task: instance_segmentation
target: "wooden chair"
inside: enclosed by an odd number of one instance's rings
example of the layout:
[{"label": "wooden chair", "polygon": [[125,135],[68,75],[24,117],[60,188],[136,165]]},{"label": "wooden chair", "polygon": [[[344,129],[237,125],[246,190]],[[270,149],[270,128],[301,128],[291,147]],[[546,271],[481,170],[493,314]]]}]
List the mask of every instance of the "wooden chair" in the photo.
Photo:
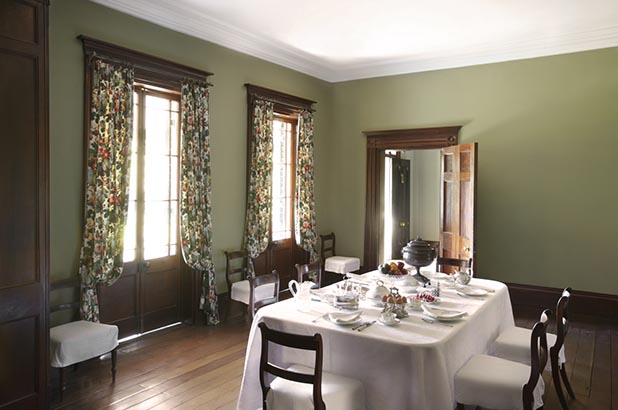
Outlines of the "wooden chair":
[{"label": "wooden chair", "polygon": [[557,334],[556,341],[550,349],[550,359],[552,372],[552,376],[555,388],[563,409],[567,410],[568,408],[561,384],[559,374],[571,398],[575,400],[575,395],[568,378],[565,366],[566,359],[560,356],[561,351],[563,351],[564,340],[567,334],[569,329],[568,310],[568,306],[572,289],[568,286],[563,292],[557,304],[556,313],[556,320]]},{"label": "wooden chair", "polygon": [[338,256],[336,253],[335,247],[336,241],[335,234],[331,232],[330,234],[320,235],[320,263],[321,261],[323,271],[335,274],[344,275],[348,273],[356,271],[360,269],[360,259],[356,257]]},{"label": "wooden chair", "polygon": [[229,294],[229,301],[227,305],[224,320],[227,320],[232,302],[238,302],[244,305],[247,309],[243,309],[243,317],[248,309],[250,300],[250,284],[247,278],[247,269],[249,261],[248,253],[243,250],[238,251],[226,251],[224,252],[226,259],[226,278]]},{"label": "wooden chair", "polygon": [[[547,334],[548,345],[552,346],[549,351],[552,375],[557,395],[564,410],[568,409],[567,402],[562,389],[561,378],[570,396],[576,398],[568,379],[565,367],[566,357],[563,349],[565,336],[568,332],[569,325],[568,320],[568,305],[570,297],[571,288],[566,288],[557,303],[556,312],[556,317],[557,335]],[[526,364],[530,363],[529,359],[530,349],[527,343],[531,333],[530,329],[513,326],[500,334],[493,345],[493,350],[495,355],[502,358]]]},{"label": "wooden chair", "polygon": [[464,259],[446,258],[437,256],[436,261],[436,272],[444,272],[444,266],[449,266],[461,269],[472,269],[472,265],[473,261],[472,259]]},{"label": "wooden chair", "polygon": [[[118,340],[118,326],[79,320],[79,302],[72,302],[50,306],[50,314],[67,310],[72,311],[71,322],[52,327],[50,331],[50,365],[59,370],[59,392],[60,402],[63,399],[65,368],[73,365],[76,371],[78,363],[101,356],[111,352],[111,360],[112,382],[116,380],[116,367]],[[50,290],[52,292],[64,289],[79,289],[79,280],[71,279],[51,283]],[[78,300],[80,292],[76,291],[77,296]]]},{"label": "wooden chair", "polygon": [[[350,409],[361,410],[365,408],[364,397],[364,387],[360,381],[353,379],[323,372],[323,347],[321,335],[316,333],[312,336],[299,335],[277,331],[269,328],[263,322],[258,324],[262,335],[262,345],[260,363],[260,382],[263,400],[263,410],[314,409],[318,410],[333,409]],[[295,364],[285,368],[269,362],[269,343],[271,343],[290,348],[315,351],[315,363],[313,368]],[[276,376],[269,385],[266,384],[267,374]],[[305,384],[299,386],[297,383]]]},{"label": "wooden chair", "polygon": [[321,287],[322,268],[320,262],[313,262],[315,263],[301,264],[303,265],[295,264],[295,266],[297,273],[297,280],[300,284],[304,281],[311,281],[315,283],[317,288]]},{"label": "wooden chair", "polygon": [[250,286],[251,289],[250,296],[249,306],[251,313],[253,319],[257,310],[264,306],[278,302],[279,292],[279,273],[274,269],[271,274],[261,275],[253,278],[249,278]]},{"label": "wooden chair", "polygon": [[541,320],[534,325],[529,340],[530,365],[526,365],[494,356],[480,355],[475,355],[456,373],[454,382],[455,388],[455,396],[458,410],[463,410],[464,405],[474,405],[499,410],[531,410],[543,408],[542,398],[544,391],[544,385],[540,380],[540,376],[548,360],[546,329],[548,318],[551,314],[551,310],[545,310],[541,316]]}]

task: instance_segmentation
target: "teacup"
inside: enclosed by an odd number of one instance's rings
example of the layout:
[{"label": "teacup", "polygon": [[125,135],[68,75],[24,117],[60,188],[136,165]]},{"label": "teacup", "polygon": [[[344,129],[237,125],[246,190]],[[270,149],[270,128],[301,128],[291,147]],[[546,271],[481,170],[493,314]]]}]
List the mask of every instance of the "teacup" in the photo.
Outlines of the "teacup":
[{"label": "teacup", "polygon": [[392,312],[390,311],[386,311],[388,312],[383,312],[380,317],[383,322],[386,323],[394,323],[396,319],[396,315]]}]

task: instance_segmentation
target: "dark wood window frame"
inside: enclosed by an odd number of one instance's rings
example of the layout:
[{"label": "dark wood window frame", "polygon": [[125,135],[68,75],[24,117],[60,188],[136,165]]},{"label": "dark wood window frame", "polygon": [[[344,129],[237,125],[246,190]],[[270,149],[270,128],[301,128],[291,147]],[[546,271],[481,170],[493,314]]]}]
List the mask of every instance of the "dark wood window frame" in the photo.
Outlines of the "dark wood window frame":
[{"label": "dark wood window frame", "polygon": [[[150,89],[180,94],[182,81],[187,80],[199,81],[211,85],[208,80],[213,73],[188,66],[128,48],[82,35],[77,37],[82,43],[83,50],[85,55],[84,99],[84,116],[83,133],[84,147],[88,144],[90,117],[90,90],[92,82],[92,62],[94,57],[106,61],[133,66],[134,70],[134,76],[136,84]],[[182,278],[181,290],[182,318],[194,323],[198,322],[202,316],[199,310],[199,304],[201,284],[201,276],[188,267],[182,262],[181,274]],[[86,175],[87,153],[84,148],[84,176]],[[136,303],[144,303],[138,299]],[[84,190],[86,179],[84,177]]]},{"label": "dark wood window frame", "polygon": [[460,126],[372,131],[362,132],[367,138],[366,186],[364,257],[363,264],[366,270],[375,269],[378,265],[379,239],[383,229],[381,211],[381,191],[383,187],[383,171],[385,152],[388,149],[408,150],[413,149],[439,149],[453,145],[457,145]]}]

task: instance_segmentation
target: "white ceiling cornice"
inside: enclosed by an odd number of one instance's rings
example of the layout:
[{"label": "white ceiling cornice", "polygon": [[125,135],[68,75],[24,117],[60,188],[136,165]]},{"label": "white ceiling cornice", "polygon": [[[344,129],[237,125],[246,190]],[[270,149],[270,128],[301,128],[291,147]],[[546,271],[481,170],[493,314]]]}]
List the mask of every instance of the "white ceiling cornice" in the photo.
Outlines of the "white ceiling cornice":
[{"label": "white ceiling cornice", "polygon": [[564,34],[559,34],[518,41],[495,44],[480,44],[470,48],[466,51],[444,55],[425,56],[421,58],[402,58],[382,59],[378,62],[361,62],[353,64],[332,64],[317,57],[282,43],[253,34],[216,19],[211,16],[188,9],[181,1],[168,6],[146,0],[90,0],[155,24],[241,52],[309,75],[330,82],[334,82],[460,67],[562,54],[618,46],[618,25]]}]

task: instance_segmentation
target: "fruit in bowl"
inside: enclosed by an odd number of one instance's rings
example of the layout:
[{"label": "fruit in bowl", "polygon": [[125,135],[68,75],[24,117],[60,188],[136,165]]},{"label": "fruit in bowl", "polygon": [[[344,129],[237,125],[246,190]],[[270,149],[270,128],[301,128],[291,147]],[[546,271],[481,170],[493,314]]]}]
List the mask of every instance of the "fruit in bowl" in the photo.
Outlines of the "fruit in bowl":
[{"label": "fruit in bowl", "polygon": [[379,266],[378,269],[382,274],[389,275],[407,275],[407,271],[403,262],[393,262],[387,263]]}]

